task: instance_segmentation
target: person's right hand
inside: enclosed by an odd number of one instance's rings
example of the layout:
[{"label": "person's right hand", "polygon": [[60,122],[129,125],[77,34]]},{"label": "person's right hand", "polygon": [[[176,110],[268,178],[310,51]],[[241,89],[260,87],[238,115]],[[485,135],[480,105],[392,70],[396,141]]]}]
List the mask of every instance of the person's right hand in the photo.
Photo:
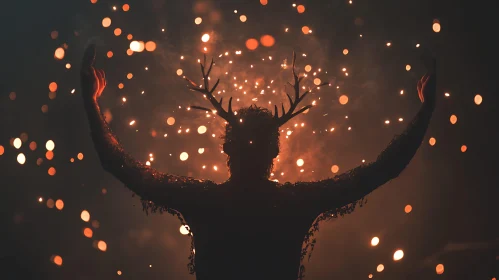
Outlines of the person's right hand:
[{"label": "person's right hand", "polygon": [[101,95],[107,83],[105,77],[105,73],[103,70],[94,68],[96,52],[96,48],[94,44],[88,46],[84,54],[80,74],[81,80],[82,94],[83,98],[96,101]]}]

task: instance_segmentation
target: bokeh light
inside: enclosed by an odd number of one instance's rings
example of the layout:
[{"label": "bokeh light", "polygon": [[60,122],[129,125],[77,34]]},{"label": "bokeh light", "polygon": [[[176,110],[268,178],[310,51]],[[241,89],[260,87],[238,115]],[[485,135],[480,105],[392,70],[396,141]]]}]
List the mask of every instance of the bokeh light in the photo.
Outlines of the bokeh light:
[{"label": "bokeh light", "polygon": [[257,40],[253,38],[251,38],[247,40],[245,44],[247,49],[252,51],[256,50],[259,44]]},{"label": "bokeh light", "polygon": [[90,219],[90,214],[87,210],[83,210],[80,215],[80,216],[83,221],[88,222]]},{"label": "bokeh light", "polygon": [[102,22],[102,26],[106,28],[110,26],[111,26],[111,19],[108,17],[107,17],[103,19]]},{"label": "bokeh light", "polygon": [[377,246],[379,244],[380,240],[378,237],[373,237],[371,240],[371,246]]},{"label": "bokeh light", "polygon": [[393,259],[394,261],[398,261],[402,259],[404,257],[404,253],[403,250],[399,250],[401,249],[397,250],[394,252]]},{"label": "bokeh light", "polygon": [[437,274],[441,275],[442,274],[444,273],[444,265],[442,264],[438,264],[435,269]]}]

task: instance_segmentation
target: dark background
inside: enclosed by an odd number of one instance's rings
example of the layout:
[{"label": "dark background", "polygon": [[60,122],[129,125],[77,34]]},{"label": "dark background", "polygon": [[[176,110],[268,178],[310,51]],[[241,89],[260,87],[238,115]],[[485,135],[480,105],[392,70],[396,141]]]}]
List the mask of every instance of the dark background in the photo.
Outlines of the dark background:
[{"label": "dark background", "polygon": [[[204,102],[184,89],[184,83],[174,74],[177,67],[196,79],[198,74],[193,57],[199,57],[200,36],[204,32],[217,31],[212,48],[218,51],[243,49],[240,65],[258,64],[261,57],[273,55],[278,66],[283,59],[290,61],[290,50],[308,53],[299,64],[309,63],[330,70],[324,79],[332,79],[342,90],[327,89],[320,96],[323,103],[300,118],[308,125],[283,147],[283,163],[277,168],[290,174],[282,180],[317,180],[331,175],[330,166],[338,163],[341,172],[360,163],[360,159],[373,160],[395,134],[401,132],[419,106],[415,86],[424,69],[419,60],[423,47],[431,49],[438,61],[438,105],[426,138],[416,157],[400,177],[369,196],[369,203],[349,216],[321,225],[317,246],[307,268],[307,279],[365,279],[371,273],[378,279],[490,279],[499,276],[498,193],[497,70],[497,17],[493,2],[455,1],[375,1],[355,0],[351,6],[347,1],[303,1],[307,11],[299,16],[288,1],[272,1],[264,8],[256,1],[212,1],[207,12],[217,11],[222,17],[217,24],[193,9],[195,1],[129,1],[132,10],[124,14],[119,7],[125,2],[100,0],[95,6],[86,0],[71,1],[54,0],[50,1],[10,1],[3,3],[0,15],[0,143],[6,150],[0,157],[1,218],[0,279],[139,279],[194,279],[186,270],[190,241],[178,232],[179,222],[169,215],[145,216],[138,200],[102,169],[92,146],[79,92],[78,68],[83,49],[91,41],[97,42],[100,51],[99,66],[107,70],[109,85],[102,99],[102,105],[113,113],[112,127],[130,153],[144,161],[152,151],[155,156],[154,166],[162,171],[222,181],[227,177],[217,138],[195,134],[197,126],[206,123],[204,118],[177,108]],[[140,40],[154,40],[159,46],[154,53],[126,55],[128,32]],[[244,49],[244,40],[270,33],[276,37],[276,46],[249,53]],[[91,240],[82,235],[83,227],[92,227],[78,217],[85,208],[100,225]],[[253,72],[234,67],[233,71],[252,79],[275,74],[275,68],[263,65]],[[55,158],[38,166],[35,158],[44,158],[45,142],[51,138],[56,143]],[[9,142],[24,132],[28,134],[29,140],[17,152]],[[64,200],[63,211],[47,208],[45,201],[50,198]],[[54,60],[53,51],[64,43],[69,44],[63,61]],[[312,166],[301,174],[294,163],[300,156]],[[58,82],[57,98],[48,100],[48,83]],[[93,240],[106,240],[107,252],[101,252],[92,246]],[[350,99],[348,106],[337,105],[337,97],[346,91]],[[392,261],[393,251],[402,248],[406,256],[399,262]],[[209,121],[209,133],[219,134],[220,121]],[[103,29],[100,23],[105,15],[114,19],[111,28]],[[50,262],[50,257],[55,254],[64,258],[61,268]],[[19,165],[15,159],[20,151],[27,155],[27,164]],[[116,88],[123,81],[128,101],[124,106],[120,100],[124,93]],[[191,151],[188,162],[180,162],[177,155],[186,150]],[[313,34],[305,36],[298,30],[305,24],[313,28]],[[171,128],[164,123],[167,116],[175,116],[177,122]],[[175,131],[191,127],[193,136],[183,136]],[[444,274],[436,275],[435,266],[440,263],[446,265]],[[437,18],[443,31],[434,34],[432,24]],[[111,31],[116,27],[122,28],[125,34],[115,38]],[[382,239],[376,248],[369,245],[373,235]],[[127,125],[131,119],[138,119],[138,132]],[[104,59],[104,53],[111,48],[115,54],[112,60]],[[477,93],[484,97],[479,107],[472,100]],[[334,125],[336,135],[318,132]],[[57,174],[51,177],[46,172],[51,165],[57,168]],[[168,132],[168,138],[151,137],[152,129],[162,135]],[[82,161],[68,162],[80,152],[85,155]],[[37,141],[38,149],[31,152],[28,147],[30,141]],[[199,27],[193,23],[195,16],[203,16],[203,22]],[[449,124],[450,114],[458,115],[457,125]],[[239,23],[238,16],[244,13],[249,17],[245,24]],[[288,79],[289,72],[280,71],[276,79]],[[349,78],[342,77],[341,67],[349,68]],[[191,63],[179,62],[179,55],[187,55]],[[198,146],[208,149],[203,155],[195,155]],[[404,214],[405,204],[413,205],[412,213]],[[428,145],[429,136],[438,139],[435,146]],[[40,109],[43,104],[49,104],[49,112],[44,114]],[[60,32],[56,40],[49,38],[52,30]],[[386,265],[382,273],[375,272],[379,263]],[[220,167],[219,172],[209,171],[214,163]],[[134,79],[127,81],[124,75],[134,72]],[[462,144],[468,145],[467,153],[459,152]],[[340,54],[345,47],[351,51],[347,56]],[[16,100],[9,100],[9,93],[15,91]],[[292,30],[291,34],[283,34],[284,26]],[[405,71],[405,64],[412,64],[411,72]],[[384,119],[392,119],[392,124],[385,126]],[[400,115],[405,119],[400,125],[396,120]],[[68,70],[63,66],[69,62],[73,66]],[[114,4],[119,11],[111,11]]]}]

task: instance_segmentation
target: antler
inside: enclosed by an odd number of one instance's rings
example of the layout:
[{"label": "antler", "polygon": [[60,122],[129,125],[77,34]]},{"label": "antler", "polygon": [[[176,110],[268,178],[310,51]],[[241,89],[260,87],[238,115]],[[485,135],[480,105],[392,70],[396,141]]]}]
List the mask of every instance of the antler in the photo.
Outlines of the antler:
[{"label": "antler", "polygon": [[[275,106],[275,111],[274,118],[276,122],[278,127],[282,125],[294,117],[300,114],[306,110],[314,106],[315,105],[307,105],[295,112],[294,111],[299,103],[312,91],[308,90],[300,96],[300,83],[304,77],[299,77],[296,75],[295,68],[296,54],[294,51],[293,54],[292,71],[294,79],[294,84],[287,83],[294,88],[295,94],[295,98],[294,102],[288,93],[287,96],[290,103],[290,109],[286,112],[282,103],[282,110],[283,114],[280,118],[278,115],[278,109],[276,104]],[[313,88],[314,89],[321,86],[329,84],[328,82],[325,82]]]},{"label": "antler", "polygon": [[[200,87],[195,83],[191,80],[186,77],[184,77],[190,84],[189,89],[202,93],[211,103],[216,110],[217,114],[228,122],[231,123],[235,123],[235,118],[234,114],[232,110],[232,96],[229,100],[228,111],[225,111],[222,106],[223,98],[224,97],[220,98],[220,101],[217,101],[213,94],[221,79],[218,79],[213,87],[209,90],[209,75],[212,69],[214,63],[213,58],[207,72],[205,72],[206,59],[206,55],[204,55],[204,63],[200,63],[201,71],[203,76],[204,82],[204,87]],[[191,106],[191,108],[206,111],[213,111],[207,108],[198,106]]]}]

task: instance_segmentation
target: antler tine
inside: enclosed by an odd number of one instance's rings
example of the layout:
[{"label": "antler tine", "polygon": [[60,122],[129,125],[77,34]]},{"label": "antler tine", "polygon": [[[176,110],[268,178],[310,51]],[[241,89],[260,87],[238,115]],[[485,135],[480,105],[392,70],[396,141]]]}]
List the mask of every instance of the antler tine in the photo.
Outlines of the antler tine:
[{"label": "antler tine", "polygon": [[[200,63],[201,70],[204,81],[204,88],[199,87],[191,80],[186,77],[185,78],[191,85],[188,87],[192,90],[197,91],[204,94],[204,95],[210,102],[216,110],[217,114],[223,118],[228,122],[231,123],[235,122],[235,118],[232,111],[232,107],[231,103],[232,101],[232,97],[230,98],[229,103],[229,107],[228,111],[225,111],[222,106],[223,97],[218,102],[213,95],[213,93],[216,89],[221,79],[218,79],[214,86],[209,90],[209,75],[212,69],[214,63],[213,58],[207,71],[205,71],[206,59],[206,55],[204,55],[204,64]],[[210,110],[206,108],[198,106],[193,106],[190,108],[208,111]]]},{"label": "antler tine", "polygon": [[[293,100],[289,94],[286,94],[290,103],[290,109],[286,113],[282,104],[283,113],[281,117],[277,117],[277,105],[276,108],[276,114],[275,116],[277,120],[277,126],[281,126],[292,118],[313,107],[313,105],[307,105],[295,112],[294,111],[298,105],[312,90],[308,90],[300,96],[300,83],[304,77],[298,77],[295,71],[296,52],[293,52],[292,71],[294,80],[294,84],[287,83],[292,86],[295,92],[295,99]],[[314,88],[315,89],[319,87],[330,83],[327,82],[322,83]]]}]

